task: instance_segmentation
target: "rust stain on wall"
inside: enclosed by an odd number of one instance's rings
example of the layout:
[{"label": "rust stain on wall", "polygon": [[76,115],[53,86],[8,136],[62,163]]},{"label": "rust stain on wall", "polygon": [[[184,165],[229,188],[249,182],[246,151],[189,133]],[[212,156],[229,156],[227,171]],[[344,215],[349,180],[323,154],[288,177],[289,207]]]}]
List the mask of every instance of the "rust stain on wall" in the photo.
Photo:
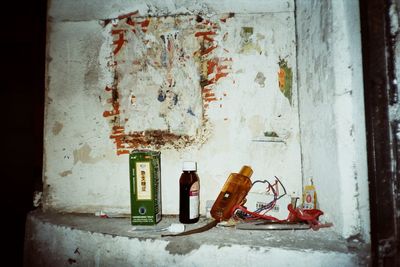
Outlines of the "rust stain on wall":
[{"label": "rust stain on wall", "polygon": [[[142,132],[136,132],[129,135],[126,139],[126,143],[130,145],[133,148],[145,144],[149,145],[153,145],[157,148],[161,148],[160,147],[170,143],[175,143],[175,145],[178,141],[181,145],[190,144],[193,140],[189,136],[185,135],[178,135],[172,134],[168,131],[156,130],[150,130]],[[176,148],[179,148],[179,145],[176,145]]]}]

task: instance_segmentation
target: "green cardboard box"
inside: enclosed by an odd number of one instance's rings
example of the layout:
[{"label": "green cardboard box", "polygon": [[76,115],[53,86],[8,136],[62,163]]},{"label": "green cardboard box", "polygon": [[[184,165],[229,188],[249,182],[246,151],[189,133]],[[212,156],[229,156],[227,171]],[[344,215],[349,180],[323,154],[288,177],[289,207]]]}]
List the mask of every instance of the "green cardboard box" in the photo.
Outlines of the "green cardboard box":
[{"label": "green cardboard box", "polygon": [[160,152],[145,150],[133,150],[129,157],[130,175],[130,188],[131,210],[131,221],[132,225],[153,225],[158,223],[161,219],[161,165]]}]

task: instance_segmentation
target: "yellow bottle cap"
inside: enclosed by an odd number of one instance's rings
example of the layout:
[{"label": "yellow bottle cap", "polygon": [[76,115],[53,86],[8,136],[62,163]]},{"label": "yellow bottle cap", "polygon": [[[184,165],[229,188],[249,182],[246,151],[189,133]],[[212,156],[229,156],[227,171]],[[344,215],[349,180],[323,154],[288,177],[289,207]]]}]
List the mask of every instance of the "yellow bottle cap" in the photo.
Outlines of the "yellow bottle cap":
[{"label": "yellow bottle cap", "polygon": [[250,178],[253,173],[253,171],[251,167],[249,166],[244,165],[241,169],[239,173],[240,174],[249,178]]}]

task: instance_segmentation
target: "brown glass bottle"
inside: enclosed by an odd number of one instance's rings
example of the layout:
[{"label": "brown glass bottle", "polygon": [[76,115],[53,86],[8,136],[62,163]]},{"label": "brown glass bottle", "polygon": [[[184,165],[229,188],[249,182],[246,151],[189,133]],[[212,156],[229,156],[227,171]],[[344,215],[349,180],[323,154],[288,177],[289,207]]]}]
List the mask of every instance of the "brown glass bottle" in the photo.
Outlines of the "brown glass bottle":
[{"label": "brown glass bottle", "polygon": [[231,173],[225,183],[222,189],[212,207],[210,212],[212,217],[218,221],[229,220],[232,215],[232,208],[236,205],[240,204],[246,196],[252,186],[250,178],[253,172],[250,166],[243,166],[239,173]]},{"label": "brown glass bottle", "polygon": [[179,221],[186,224],[195,223],[199,221],[200,214],[199,213],[199,207],[200,183],[199,178],[196,171],[196,163],[194,162],[187,161],[183,163],[183,173],[182,173],[179,181],[180,185],[179,211]]}]

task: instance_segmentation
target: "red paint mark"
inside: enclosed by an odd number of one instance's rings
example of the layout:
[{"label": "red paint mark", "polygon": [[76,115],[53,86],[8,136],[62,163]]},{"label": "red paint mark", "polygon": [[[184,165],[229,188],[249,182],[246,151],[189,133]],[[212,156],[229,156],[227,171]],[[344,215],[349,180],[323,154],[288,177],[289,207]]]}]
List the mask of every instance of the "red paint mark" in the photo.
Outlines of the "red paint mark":
[{"label": "red paint mark", "polygon": [[213,73],[215,68],[217,65],[218,64],[217,59],[211,59],[213,60],[208,60],[207,63],[207,74],[209,75]]},{"label": "red paint mark", "polygon": [[[219,99],[215,97],[215,93],[213,92],[213,88],[214,84],[218,82],[221,78],[228,76],[230,67],[229,65],[232,60],[231,58],[214,58],[207,61],[206,60],[207,68],[207,79],[204,80],[203,83],[204,86],[202,92],[205,103],[213,102],[218,100]],[[219,98],[220,101],[223,98]]]},{"label": "red paint mark", "polygon": [[112,30],[111,33],[113,35],[118,35],[116,40],[113,41],[113,45],[117,45],[116,46],[113,51],[113,54],[116,55],[120,50],[124,44],[124,43],[128,41],[123,38],[125,38],[125,34],[126,30],[122,29],[118,29],[116,30]]},{"label": "red paint mark", "polygon": [[202,50],[201,53],[202,56],[209,54],[210,52],[217,48],[217,45],[213,46],[211,46],[206,49]]},{"label": "red paint mark", "polygon": [[[217,34],[219,27],[217,24],[198,16],[196,20],[199,31],[195,32],[195,36],[199,41],[201,45],[200,49],[194,52],[194,56],[199,57],[202,65],[201,68],[202,71],[200,81],[202,88],[202,95],[204,103],[204,108],[208,108],[210,102],[221,100],[221,98],[217,98],[214,92],[215,85],[220,79],[228,76],[232,59],[230,58],[219,58],[214,56],[214,51],[218,48],[218,44],[216,43],[214,38]],[[222,22],[226,22],[226,19],[233,17],[233,13],[221,19]],[[225,49],[224,52],[230,52]],[[227,35],[225,32],[225,39]]]},{"label": "red paint mark", "polygon": [[214,38],[209,35],[216,35],[216,32],[214,31],[207,31],[205,32],[197,32],[195,33],[195,37],[203,37],[204,40],[209,42],[213,42],[214,40]]},{"label": "red paint mark", "polygon": [[104,111],[103,114],[104,117],[107,117],[119,115],[120,113],[119,106],[120,108],[118,97],[119,99],[119,95],[117,90],[113,88],[106,86],[105,91],[110,92],[111,90],[112,94],[112,97],[108,99],[107,98],[107,103],[111,103],[113,108],[111,111]]},{"label": "red paint mark", "polygon": [[229,71],[230,67],[229,65],[232,60],[231,58],[224,59],[220,59],[216,58],[217,59],[212,59],[207,62],[207,72],[208,76],[212,76],[212,74],[214,74],[214,78],[208,78],[208,85],[210,84],[214,84],[220,79],[224,77],[228,76]]},{"label": "red paint mark", "polygon": [[150,23],[150,19],[147,19],[145,20],[141,22],[140,22],[142,27],[144,27],[142,28],[148,27],[149,23]]},{"label": "red paint mark", "polygon": [[103,117],[107,117],[114,116],[119,114],[119,112],[113,111],[104,111],[103,113]]},{"label": "red paint mark", "polygon": [[140,22],[137,23],[140,23],[141,27],[143,32],[146,33],[147,31],[147,29],[150,23],[150,19],[146,19]]},{"label": "red paint mark", "polygon": [[207,98],[213,97],[216,95],[213,93],[206,93],[203,95]]},{"label": "red paint mark", "polygon": [[117,155],[128,154],[129,154],[129,150],[127,148],[125,144],[125,134],[124,132],[125,130],[123,126],[114,126],[112,130],[112,134],[110,135],[110,139],[114,139],[114,143],[116,144],[117,151]]},{"label": "red paint mark", "polygon": [[118,19],[121,20],[129,18],[133,16],[135,16],[139,14],[139,13],[138,9],[137,11],[132,12],[118,16]]},{"label": "red paint mark", "polygon": [[217,98],[213,97],[215,98],[205,98],[205,102],[212,102],[217,101]]},{"label": "red paint mark", "polygon": [[215,93],[212,92],[212,89],[208,88],[204,88],[202,91],[203,95],[203,100],[204,98],[205,103],[209,103],[212,102],[217,101],[217,98],[215,97]]},{"label": "red paint mark", "polygon": [[[134,20],[133,21],[131,17],[127,17],[129,18],[126,18],[126,24],[131,25],[129,26],[134,27],[136,24]],[[133,29],[132,31],[135,33],[136,31]]]},{"label": "red paint mark", "polygon": [[220,78],[225,77],[229,74],[227,73],[217,73],[215,77],[215,82],[219,80]]},{"label": "red paint mark", "polygon": [[[117,55],[118,53],[127,41],[125,38],[126,33],[128,29],[126,29],[126,25],[128,25],[131,31],[136,34],[138,29],[145,33],[150,23],[150,19],[148,18],[145,19],[136,17],[140,12],[136,11],[129,13],[117,17],[120,21],[117,25],[113,25],[113,29],[111,30],[111,34],[116,36],[113,41],[113,45],[117,46],[113,50],[113,55]],[[110,20],[106,20],[106,24],[108,24]],[[126,24],[124,28],[124,26],[121,22]]]},{"label": "red paint mark", "polygon": [[200,38],[201,38],[200,41],[202,44],[201,50],[194,53],[195,55],[199,53],[200,51],[200,55],[203,56],[210,54],[212,51],[218,47],[217,44],[214,44],[214,40],[213,36],[217,34],[216,31],[208,30],[204,30],[206,31],[199,31],[195,33],[195,37]]},{"label": "red paint mark", "polygon": [[113,134],[123,134],[125,130],[124,126],[113,126],[112,131],[113,129]]}]

